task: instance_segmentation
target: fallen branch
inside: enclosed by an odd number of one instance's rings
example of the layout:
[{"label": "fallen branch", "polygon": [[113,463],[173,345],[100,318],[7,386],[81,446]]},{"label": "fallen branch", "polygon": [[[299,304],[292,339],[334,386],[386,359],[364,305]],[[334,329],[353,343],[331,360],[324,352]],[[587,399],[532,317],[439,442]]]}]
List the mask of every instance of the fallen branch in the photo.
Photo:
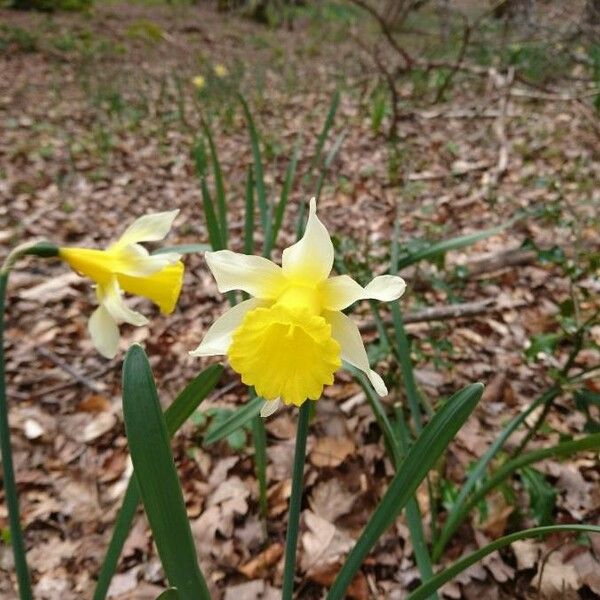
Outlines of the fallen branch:
[{"label": "fallen branch", "polygon": [[[475,316],[522,307],[528,304],[523,301],[507,304],[500,303],[494,298],[484,299],[486,300],[451,305],[430,307],[404,315],[404,320],[405,324],[435,321],[440,321]],[[359,326],[360,332],[368,332],[376,329],[376,325],[374,321],[369,321]],[[386,318],[383,323],[387,326],[392,326],[393,322],[391,318]]]}]

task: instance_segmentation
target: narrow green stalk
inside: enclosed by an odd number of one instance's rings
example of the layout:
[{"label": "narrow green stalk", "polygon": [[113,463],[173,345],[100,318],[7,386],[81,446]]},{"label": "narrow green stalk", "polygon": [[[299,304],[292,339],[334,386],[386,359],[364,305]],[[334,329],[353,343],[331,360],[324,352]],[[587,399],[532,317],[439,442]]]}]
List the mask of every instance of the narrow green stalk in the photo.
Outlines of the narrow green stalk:
[{"label": "narrow green stalk", "polygon": [[8,510],[10,533],[19,590],[21,600],[33,600],[29,572],[26,559],[26,551],[21,527],[18,494],[15,478],[10,437],[10,429],[8,419],[8,410],[6,394],[4,348],[4,319],[6,290],[9,272],[4,270],[0,275],[0,447],[2,459],[4,491]]},{"label": "narrow green stalk", "polygon": [[8,406],[6,394],[6,382],[4,344],[5,314],[6,293],[10,271],[18,259],[24,255],[31,254],[43,257],[58,256],[58,247],[45,242],[35,244],[24,244],[13,249],[0,269],[0,450],[2,461],[4,490],[8,512],[11,541],[20,596],[21,600],[32,600],[33,597],[29,572],[26,557],[26,550],[20,520],[19,502],[13,462],[8,415]]},{"label": "narrow green stalk", "polygon": [[292,485],[289,509],[285,551],[285,558],[283,578],[282,600],[292,600],[293,594],[297,543],[303,486],[303,479],[310,410],[310,401],[305,401],[299,411],[292,478]]}]

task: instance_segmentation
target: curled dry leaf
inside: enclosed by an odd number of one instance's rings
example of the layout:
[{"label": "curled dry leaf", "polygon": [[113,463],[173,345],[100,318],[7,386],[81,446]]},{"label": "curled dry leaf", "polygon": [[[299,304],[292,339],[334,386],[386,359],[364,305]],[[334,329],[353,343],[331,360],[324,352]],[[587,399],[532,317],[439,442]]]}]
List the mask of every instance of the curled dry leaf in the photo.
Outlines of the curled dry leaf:
[{"label": "curled dry leaf", "polygon": [[309,456],[311,463],[317,467],[337,467],[349,456],[353,454],[355,450],[355,445],[353,441],[346,437],[319,437],[313,447]]},{"label": "curled dry leaf", "polygon": [[355,501],[356,495],[348,490],[337,477],[323,482],[315,486],[309,499],[309,504],[313,512],[318,516],[330,522],[334,522],[339,517],[348,513],[351,509]]},{"label": "curled dry leaf", "polygon": [[250,579],[255,579],[260,576],[264,576],[268,572],[269,568],[275,564],[280,559],[283,554],[283,546],[279,543],[275,543],[268,547],[256,557],[239,567],[239,571]]}]

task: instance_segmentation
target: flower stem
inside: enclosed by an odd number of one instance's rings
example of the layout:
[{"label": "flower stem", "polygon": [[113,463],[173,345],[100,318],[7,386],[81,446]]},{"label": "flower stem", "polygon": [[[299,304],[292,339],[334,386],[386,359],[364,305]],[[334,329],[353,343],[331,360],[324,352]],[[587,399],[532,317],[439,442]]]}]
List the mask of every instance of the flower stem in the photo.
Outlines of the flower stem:
[{"label": "flower stem", "polygon": [[6,391],[4,349],[4,314],[6,291],[8,281],[9,271],[3,269],[0,273],[0,447],[3,471],[3,482],[8,513],[11,540],[20,595],[21,600],[29,600],[33,598],[29,573],[26,558],[26,551],[20,521],[19,503],[13,465]]},{"label": "flower stem", "polygon": [[8,512],[10,533],[19,590],[21,600],[33,600],[30,577],[26,559],[26,552],[22,529],[20,523],[19,503],[12,456],[6,387],[4,344],[5,310],[6,292],[10,270],[19,258],[28,254],[44,257],[58,256],[59,249],[49,242],[24,243],[14,248],[5,259],[0,268],[0,456],[2,460],[3,476],[3,484]]},{"label": "flower stem", "polygon": [[310,409],[310,402],[306,400],[299,410],[292,479],[292,483],[286,540],[282,595],[282,600],[292,600],[293,594],[295,565],[300,512],[303,487],[303,478]]}]

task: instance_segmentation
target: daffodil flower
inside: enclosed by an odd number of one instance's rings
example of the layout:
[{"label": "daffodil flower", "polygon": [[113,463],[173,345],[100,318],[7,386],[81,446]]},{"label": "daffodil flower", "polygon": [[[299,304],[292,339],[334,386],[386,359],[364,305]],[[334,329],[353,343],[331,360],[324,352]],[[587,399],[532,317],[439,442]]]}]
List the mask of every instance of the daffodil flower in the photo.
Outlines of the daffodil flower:
[{"label": "daffodil flower", "polygon": [[59,257],[65,261],[78,273],[88,277],[94,281],[99,306],[89,319],[88,327],[93,343],[101,354],[112,359],[117,353],[119,338],[119,324],[125,322],[139,327],[148,323],[147,318],[126,306],[123,297],[123,291],[148,298],[158,306],[163,314],[169,314],[174,310],[182,285],[184,266],[178,253],[151,254],[138,242],[159,241],[167,235],[179,210],[144,215],[129,226],[118,240],[104,250],[63,247],[59,248]]},{"label": "daffodil flower", "polygon": [[229,71],[225,65],[221,64],[215,64],[214,69],[215,75],[219,78],[224,78],[228,76],[229,75]]},{"label": "daffodil flower", "polygon": [[341,311],[358,300],[367,299],[390,301],[398,299],[406,289],[403,278],[389,275],[377,276],[364,288],[347,275],[329,277],[334,262],[334,250],[328,231],[316,215],[316,201],[312,199],[305,233],[301,240],[283,251],[281,267],[265,258],[240,254],[225,250],[205,253],[206,260],[222,294],[232,290],[242,290],[254,297],[240,303],[218,318],[209,329],[199,347],[189,354],[196,356],[227,355],[232,368],[239,374],[246,385],[255,387],[257,393],[267,400],[260,414],[267,416],[276,410],[280,402],[299,406],[307,399],[318,400],[325,386],[333,383],[335,371],[341,366],[343,360],[361,370],[366,374],[379,395],[387,395],[387,389],[381,377],[371,369],[359,330],[352,320]]},{"label": "daffodil flower", "polygon": [[205,78],[201,75],[196,75],[198,76],[193,77],[191,81],[194,86],[197,90],[200,90],[204,88],[206,84],[206,82]]}]

